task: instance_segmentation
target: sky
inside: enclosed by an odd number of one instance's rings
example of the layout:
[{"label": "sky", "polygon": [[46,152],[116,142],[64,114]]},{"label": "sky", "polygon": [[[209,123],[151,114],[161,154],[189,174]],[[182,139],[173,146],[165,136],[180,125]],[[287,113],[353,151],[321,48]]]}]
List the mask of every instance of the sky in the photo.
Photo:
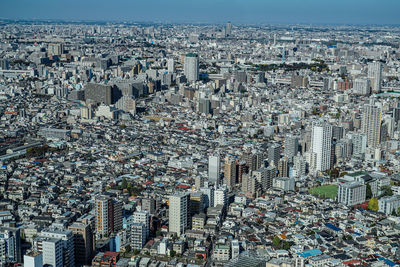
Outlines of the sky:
[{"label": "sky", "polygon": [[0,18],[7,19],[47,19],[80,20],[123,21],[176,23],[223,23],[227,21],[240,24],[375,24],[400,24],[400,0],[270,0],[14,0],[13,0],[0,0]]}]

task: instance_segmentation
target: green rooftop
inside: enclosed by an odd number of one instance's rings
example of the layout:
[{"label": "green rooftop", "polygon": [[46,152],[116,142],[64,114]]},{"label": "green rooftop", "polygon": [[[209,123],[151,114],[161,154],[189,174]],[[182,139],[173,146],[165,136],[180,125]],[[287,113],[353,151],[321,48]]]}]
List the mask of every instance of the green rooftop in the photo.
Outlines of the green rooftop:
[{"label": "green rooftop", "polygon": [[194,53],[190,53],[186,54],[186,57],[198,57],[198,55]]}]

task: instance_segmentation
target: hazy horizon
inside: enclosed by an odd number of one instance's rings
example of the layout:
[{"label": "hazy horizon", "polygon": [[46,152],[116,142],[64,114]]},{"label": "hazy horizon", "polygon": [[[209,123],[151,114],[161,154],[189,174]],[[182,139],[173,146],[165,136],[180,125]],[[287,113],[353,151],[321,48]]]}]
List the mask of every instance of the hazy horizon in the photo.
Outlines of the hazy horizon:
[{"label": "hazy horizon", "polygon": [[334,2],[311,0],[283,0],[279,1],[257,0],[205,0],[201,1],[167,0],[134,1],[124,0],[116,0],[112,2],[104,0],[85,0],[81,1],[75,0],[66,1],[42,0],[19,0],[13,1],[3,0],[0,4],[0,18],[22,20],[54,20],[77,21],[120,21],[143,22],[172,23],[204,23],[208,24],[230,22],[240,24],[286,24],[353,25],[393,25],[400,24],[397,13],[400,8],[400,0],[385,0],[381,1],[373,0],[354,0],[350,1],[338,0]]}]

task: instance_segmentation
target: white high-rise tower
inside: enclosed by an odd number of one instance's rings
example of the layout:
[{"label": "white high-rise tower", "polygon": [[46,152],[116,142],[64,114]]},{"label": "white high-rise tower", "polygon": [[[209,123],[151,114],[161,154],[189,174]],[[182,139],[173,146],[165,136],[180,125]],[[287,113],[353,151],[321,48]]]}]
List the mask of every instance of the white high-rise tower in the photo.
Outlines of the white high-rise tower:
[{"label": "white high-rise tower", "polygon": [[217,153],[216,155],[213,155],[209,156],[208,165],[208,170],[209,182],[213,182],[215,184],[219,184],[220,176],[220,157]]},{"label": "white high-rise tower", "polygon": [[316,154],[316,166],[315,171],[323,171],[327,170],[331,168],[331,159],[332,137],[332,126],[327,123],[322,123],[318,122],[318,123],[313,124],[312,133],[312,152]]},{"label": "white high-rise tower", "polygon": [[197,54],[192,53],[188,53],[185,57],[184,64],[184,73],[188,81],[190,82],[199,80],[199,58]]},{"label": "white high-rise tower", "polygon": [[372,90],[375,93],[379,93],[381,90],[381,84],[382,70],[382,66],[380,62],[374,62],[368,64],[368,78],[371,80]]},{"label": "white high-rise tower", "polygon": [[169,197],[169,231],[175,233],[179,236],[184,233],[188,226],[189,198],[189,194],[183,193],[177,193]]}]

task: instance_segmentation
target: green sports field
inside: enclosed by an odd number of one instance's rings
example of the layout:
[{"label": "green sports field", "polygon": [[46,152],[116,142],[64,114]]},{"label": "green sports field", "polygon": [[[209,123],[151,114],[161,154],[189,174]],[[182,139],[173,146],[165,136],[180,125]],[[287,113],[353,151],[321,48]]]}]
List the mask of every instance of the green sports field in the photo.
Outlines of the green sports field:
[{"label": "green sports field", "polygon": [[338,190],[338,186],[336,185],[325,185],[323,186],[316,187],[314,188],[310,188],[308,191],[310,194],[315,195],[322,197],[326,196],[327,198],[334,199],[336,198]]}]

